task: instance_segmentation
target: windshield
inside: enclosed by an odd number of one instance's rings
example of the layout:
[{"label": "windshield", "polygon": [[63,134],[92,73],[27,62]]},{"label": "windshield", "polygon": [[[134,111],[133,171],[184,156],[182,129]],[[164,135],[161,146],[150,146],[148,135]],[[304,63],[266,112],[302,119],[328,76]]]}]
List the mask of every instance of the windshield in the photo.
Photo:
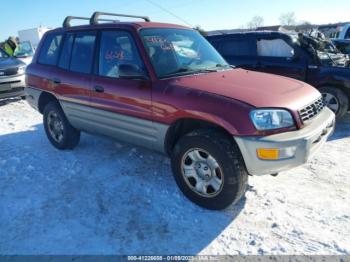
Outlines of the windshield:
[{"label": "windshield", "polygon": [[34,52],[31,44],[29,43],[31,42],[23,42],[19,44],[14,53],[14,56],[17,57],[26,57],[33,56]]},{"label": "windshield", "polygon": [[9,57],[5,51],[3,51],[0,47],[0,59],[7,58]]},{"label": "windshield", "polygon": [[141,30],[141,36],[156,73],[159,78],[205,72],[216,72],[214,71],[229,69],[230,67],[217,51],[196,31],[184,29],[169,29],[171,28],[158,29],[152,28],[154,29],[145,29]]}]

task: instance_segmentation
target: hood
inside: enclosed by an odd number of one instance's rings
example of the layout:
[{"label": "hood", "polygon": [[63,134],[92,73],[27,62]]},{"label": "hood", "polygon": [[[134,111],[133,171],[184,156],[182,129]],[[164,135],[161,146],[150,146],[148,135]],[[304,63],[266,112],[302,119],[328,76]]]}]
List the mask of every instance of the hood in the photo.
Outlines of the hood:
[{"label": "hood", "polygon": [[10,58],[0,58],[0,69],[6,69],[15,67],[24,66],[25,66],[25,63],[24,63],[18,59],[13,57],[8,57]]},{"label": "hood", "polygon": [[313,102],[321,96],[317,90],[311,86],[300,81],[284,77],[240,69],[233,69],[227,71],[181,77],[168,79],[170,85],[174,85],[186,88],[190,88],[200,90],[238,100],[258,108],[285,108],[295,111]]}]

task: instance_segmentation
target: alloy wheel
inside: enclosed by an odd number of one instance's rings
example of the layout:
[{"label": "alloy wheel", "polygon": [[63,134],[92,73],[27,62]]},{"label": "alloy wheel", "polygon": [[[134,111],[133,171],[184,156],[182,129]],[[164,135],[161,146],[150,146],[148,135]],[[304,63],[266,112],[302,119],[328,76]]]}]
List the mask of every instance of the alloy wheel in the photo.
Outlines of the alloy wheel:
[{"label": "alloy wheel", "polygon": [[330,93],[322,93],[323,98],[325,105],[329,108],[336,114],[337,114],[340,108],[340,106],[338,98],[334,95]]}]

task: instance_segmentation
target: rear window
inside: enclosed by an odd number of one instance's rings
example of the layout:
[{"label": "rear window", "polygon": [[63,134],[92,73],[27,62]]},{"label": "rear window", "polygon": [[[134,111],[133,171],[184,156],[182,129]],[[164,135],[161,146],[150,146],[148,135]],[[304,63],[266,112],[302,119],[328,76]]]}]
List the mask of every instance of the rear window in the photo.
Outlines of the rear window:
[{"label": "rear window", "polygon": [[218,50],[224,57],[227,56],[255,56],[256,54],[256,48],[252,39],[229,39],[222,41],[218,46]]},{"label": "rear window", "polygon": [[70,70],[75,72],[84,73],[90,73],[92,69],[94,50],[95,43],[96,37],[96,33],[94,32],[80,32],[76,34],[73,46],[70,66]]},{"label": "rear window", "polygon": [[59,52],[59,48],[62,40],[62,34],[60,33],[51,33],[46,37],[41,48],[39,56],[38,61],[40,64],[51,65],[56,65],[58,57]]}]

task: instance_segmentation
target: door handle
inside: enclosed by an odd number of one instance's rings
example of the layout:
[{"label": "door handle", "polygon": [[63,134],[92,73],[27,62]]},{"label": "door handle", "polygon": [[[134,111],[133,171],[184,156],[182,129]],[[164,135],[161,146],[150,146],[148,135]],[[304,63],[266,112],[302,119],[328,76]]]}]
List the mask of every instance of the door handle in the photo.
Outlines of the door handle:
[{"label": "door handle", "polygon": [[61,82],[61,80],[57,78],[53,78],[51,81],[55,84],[60,84]]},{"label": "door handle", "polygon": [[96,92],[101,93],[105,92],[104,91],[104,88],[101,86],[94,86],[93,90]]}]

